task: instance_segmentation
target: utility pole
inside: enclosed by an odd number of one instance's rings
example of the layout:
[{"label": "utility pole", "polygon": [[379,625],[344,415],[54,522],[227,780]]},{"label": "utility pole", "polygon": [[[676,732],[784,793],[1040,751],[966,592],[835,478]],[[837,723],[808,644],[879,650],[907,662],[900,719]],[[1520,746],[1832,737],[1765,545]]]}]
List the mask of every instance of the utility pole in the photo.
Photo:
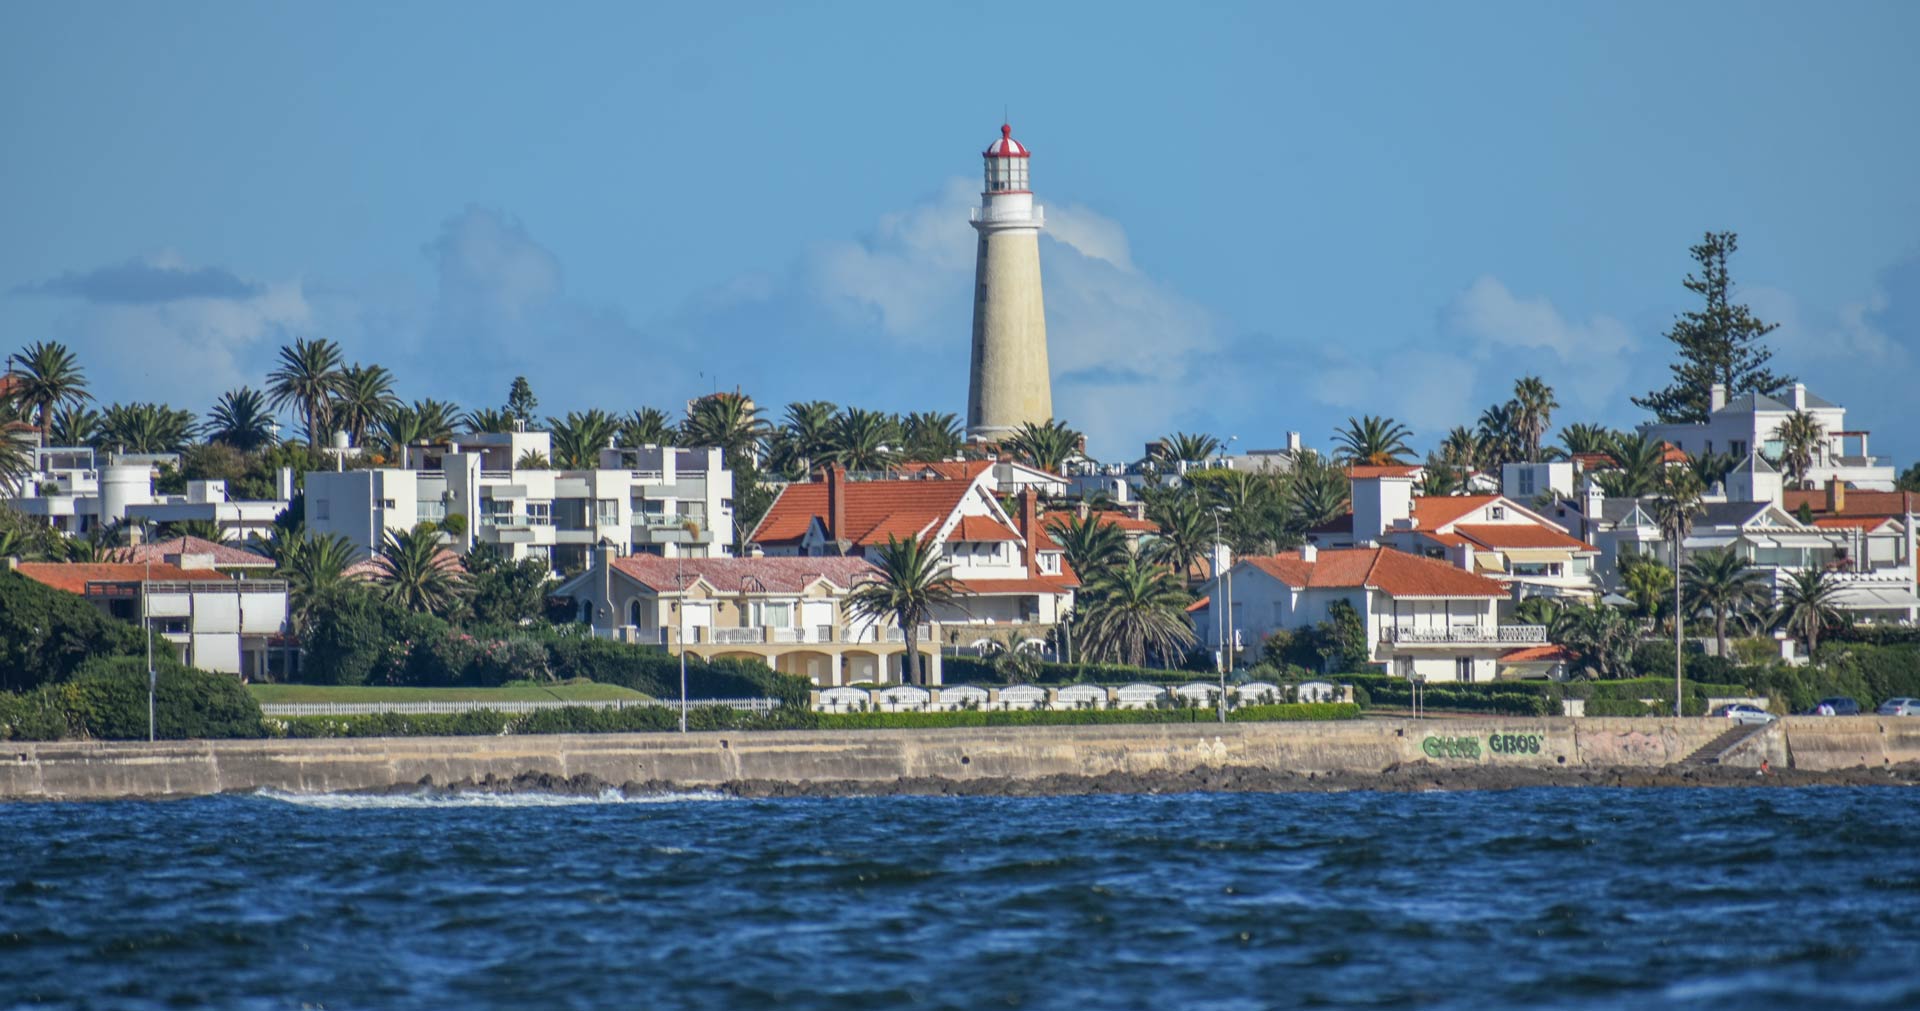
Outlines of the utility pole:
[{"label": "utility pole", "polygon": [[141,595],[142,627],[145,634],[148,681],[149,723],[149,743],[156,741],[156,701],[157,679],[153,658],[149,606],[149,586],[151,579],[151,564],[149,560],[145,567],[145,573],[140,591]]}]

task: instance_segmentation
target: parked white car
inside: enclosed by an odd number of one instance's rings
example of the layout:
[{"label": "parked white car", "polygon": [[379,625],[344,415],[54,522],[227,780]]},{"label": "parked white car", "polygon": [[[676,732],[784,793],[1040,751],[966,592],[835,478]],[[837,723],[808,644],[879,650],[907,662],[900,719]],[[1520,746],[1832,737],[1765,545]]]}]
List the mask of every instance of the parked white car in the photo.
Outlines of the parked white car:
[{"label": "parked white car", "polygon": [[1734,703],[1721,706],[1712,712],[1713,716],[1725,718],[1742,725],[1767,724],[1776,721],[1776,716],[1750,704]]},{"label": "parked white car", "polygon": [[1880,715],[1903,716],[1920,716],[1920,699],[1908,697],[1886,699],[1876,710],[1876,714]]}]

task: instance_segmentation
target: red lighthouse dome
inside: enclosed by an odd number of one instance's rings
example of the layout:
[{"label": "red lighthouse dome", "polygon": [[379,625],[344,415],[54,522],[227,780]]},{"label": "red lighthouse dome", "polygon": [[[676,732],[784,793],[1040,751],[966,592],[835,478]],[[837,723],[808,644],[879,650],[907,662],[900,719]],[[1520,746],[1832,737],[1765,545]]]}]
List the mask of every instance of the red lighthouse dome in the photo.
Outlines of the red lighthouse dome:
[{"label": "red lighthouse dome", "polygon": [[983,154],[985,166],[985,193],[1029,193],[1029,149],[1012,137],[1010,125],[1002,124],[1000,138],[989,146]]},{"label": "red lighthouse dome", "polygon": [[988,158],[1027,158],[1030,154],[1023,144],[1012,138],[1010,124],[1003,124],[1000,139],[991,144],[983,155]]}]

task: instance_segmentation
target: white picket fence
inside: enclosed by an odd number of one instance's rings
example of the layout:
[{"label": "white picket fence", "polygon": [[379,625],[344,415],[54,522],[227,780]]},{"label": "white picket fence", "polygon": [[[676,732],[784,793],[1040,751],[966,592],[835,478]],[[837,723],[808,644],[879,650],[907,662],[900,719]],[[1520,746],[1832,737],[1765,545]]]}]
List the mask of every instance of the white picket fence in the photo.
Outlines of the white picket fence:
[{"label": "white picket fence", "polygon": [[[262,715],[272,717],[335,716],[367,715],[387,713],[416,715],[423,714],[458,714],[479,711],[489,711],[518,714],[550,709],[574,708],[615,709],[650,707],[678,708],[678,699],[615,699],[607,700],[454,701],[262,704]],[[688,707],[707,707],[718,706],[756,713],[770,713],[779,707],[778,700],[767,698],[742,699],[688,699]]]}]

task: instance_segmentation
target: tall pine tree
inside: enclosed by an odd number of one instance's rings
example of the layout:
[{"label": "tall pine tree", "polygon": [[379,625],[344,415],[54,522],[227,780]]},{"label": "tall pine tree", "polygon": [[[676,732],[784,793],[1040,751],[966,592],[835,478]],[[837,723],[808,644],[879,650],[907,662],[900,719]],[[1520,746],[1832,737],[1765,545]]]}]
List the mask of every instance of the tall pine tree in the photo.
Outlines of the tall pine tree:
[{"label": "tall pine tree", "polygon": [[1760,340],[1779,326],[1755,318],[1747,306],[1730,303],[1731,282],[1727,261],[1737,248],[1737,235],[1731,232],[1707,233],[1702,243],[1690,248],[1700,273],[1686,276],[1685,287],[1704,298],[1704,308],[1679,315],[1667,336],[1678,348],[1679,360],[1670,366],[1675,380],[1667,387],[1632,400],[1634,404],[1655,413],[1662,423],[1698,423],[1708,420],[1712,384],[1725,384],[1729,398],[1749,391],[1770,395],[1793,382],[1792,377],[1777,375],[1766,367],[1772,353]]}]

